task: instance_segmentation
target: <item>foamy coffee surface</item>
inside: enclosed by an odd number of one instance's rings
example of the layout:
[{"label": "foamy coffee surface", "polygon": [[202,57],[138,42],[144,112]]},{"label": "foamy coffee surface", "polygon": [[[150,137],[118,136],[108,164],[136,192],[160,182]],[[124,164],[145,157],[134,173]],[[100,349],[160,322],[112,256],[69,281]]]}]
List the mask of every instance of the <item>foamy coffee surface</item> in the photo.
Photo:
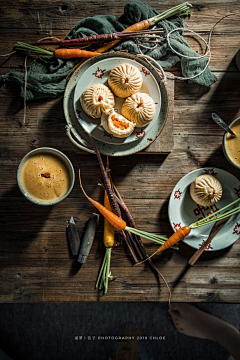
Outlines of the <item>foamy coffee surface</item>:
[{"label": "foamy coffee surface", "polygon": [[68,190],[70,186],[70,180],[68,171],[66,167],[62,161],[56,156],[42,153],[43,154],[39,154],[33,155],[26,160],[22,167],[20,177],[22,185],[26,192],[33,198],[38,201],[45,202],[50,202],[55,201],[61,198]]}]

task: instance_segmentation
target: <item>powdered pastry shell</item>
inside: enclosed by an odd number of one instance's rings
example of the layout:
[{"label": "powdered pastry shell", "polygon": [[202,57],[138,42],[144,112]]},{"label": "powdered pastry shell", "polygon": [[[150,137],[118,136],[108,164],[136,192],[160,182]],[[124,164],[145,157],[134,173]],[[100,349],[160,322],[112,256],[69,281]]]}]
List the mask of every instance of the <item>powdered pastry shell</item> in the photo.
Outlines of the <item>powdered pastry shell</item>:
[{"label": "powdered pastry shell", "polygon": [[108,87],[103,84],[99,84],[97,83],[86,89],[82,94],[80,98],[80,101],[82,108],[86,114],[93,118],[100,118],[102,114],[106,109],[110,109],[114,107],[115,103],[114,96],[112,92]]},{"label": "powdered pastry shell", "polygon": [[110,134],[118,138],[124,138],[130,135],[134,131],[135,125],[135,124],[125,118],[121,115],[114,111],[114,109],[110,109],[103,114],[101,118],[101,123],[104,129]]},{"label": "powdered pastry shell", "polygon": [[156,111],[156,107],[154,101],[148,94],[144,93],[138,93],[133,95],[132,95],[126,99],[122,107],[121,111],[123,116],[124,116],[129,120],[135,123],[136,123],[136,127],[144,127],[150,123],[154,117]]},{"label": "powdered pastry shell", "polygon": [[140,89],[142,85],[143,81],[142,76],[140,72],[135,66],[128,64],[124,63],[119,65],[112,70],[109,75],[108,82],[109,86],[116,96],[123,98],[125,98],[133,94],[137,93]]},{"label": "powdered pastry shell", "polygon": [[203,206],[208,206],[212,205],[216,203],[221,199],[222,195],[222,186],[220,182],[217,178],[212,175],[205,174],[198,177],[193,181],[190,187],[190,194],[192,198],[198,205]]}]

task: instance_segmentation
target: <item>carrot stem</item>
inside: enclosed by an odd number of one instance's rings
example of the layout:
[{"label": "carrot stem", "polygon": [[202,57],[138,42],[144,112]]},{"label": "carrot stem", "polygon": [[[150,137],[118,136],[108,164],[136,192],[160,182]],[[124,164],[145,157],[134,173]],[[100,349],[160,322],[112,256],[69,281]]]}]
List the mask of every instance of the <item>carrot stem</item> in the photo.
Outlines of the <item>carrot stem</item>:
[{"label": "carrot stem", "polygon": [[239,212],[240,212],[240,206],[228,211],[215,217],[215,218],[210,220],[210,219],[205,222],[199,223],[201,224],[196,225],[193,227],[190,228],[199,228],[199,227],[207,225],[220,220],[224,219],[229,216],[231,216]]},{"label": "carrot stem", "polygon": [[151,233],[146,232],[141,230],[131,228],[131,227],[126,226],[125,230],[129,231],[137,235],[142,234],[140,235],[144,237],[145,234],[146,238],[155,238],[156,240],[161,242],[161,239],[163,244],[168,238],[166,235],[158,235]]},{"label": "carrot stem", "polygon": [[174,7],[164,11],[152,18],[148,20],[151,26],[164,19],[175,16],[189,16],[191,15],[191,11],[188,11],[191,6],[192,8],[192,5],[190,3],[186,2],[183,3],[178,5]]},{"label": "carrot stem", "polygon": [[100,267],[100,271],[97,279],[96,285],[96,289],[97,288],[101,289],[102,280],[103,278],[102,276],[105,265],[106,259],[105,255],[103,261],[101,268]]},{"label": "carrot stem", "polygon": [[111,253],[111,248],[106,248],[105,255],[102,264],[97,280],[96,285],[96,289],[97,287],[100,291],[101,290],[103,286],[104,289],[104,294],[106,294],[108,289],[108,283],[110,275],[110,271]]},{"label": "carrot stem", "polygon": [[[105,287],[105,283],[106,269],[107,258],[105,255],[105,260],[104,264],[103,273],[102,280],[101,278],[100,290],[102,289],[102,285],[104,289]],[[105,254],[106,256],[106,253]]]},{"label": "carrot stem", "polygon": [[184,2],[184,3],[177,5],[170,9],[164,11],[150,19],[149,18],[149,22],[153,25],[159,22],[160,20],[167,19],[173,16],[180,16],[191,15],[191,11],[188,11],[191,6],[192,8],[192,5],[187,2]]},{"label": "carrot stem", "polygon": [[[224,218],[230,216],[232,211],[232,215],[240,211],[240,206],[237,207],[232,209],[228,211],[223,214],[218,215],[213,219],[209,219],[213,217],[213,214],[211,214],[200,220],[191,224],[189,227],[192,229],[212,223]],[[219,213],[233,205],[239,201],[240,201],[240,198],[239,198],[227,205],[221,209],[220,209],[215,213]]]},{"label": "carrot stem", "polygon": [[107,292],[108,288],[108,284],[110,269],[111,253],[111,248],[107,248],[106,252],[107,254],[106,268],[105,287],[105,295]]},{"label": "carrot stem", "polygon": [[17,42],[15,46],[15,49],[18,50],[32,52],[44,55],[53,56],[54,56],[54,53],[38,47],[21,42]]}]

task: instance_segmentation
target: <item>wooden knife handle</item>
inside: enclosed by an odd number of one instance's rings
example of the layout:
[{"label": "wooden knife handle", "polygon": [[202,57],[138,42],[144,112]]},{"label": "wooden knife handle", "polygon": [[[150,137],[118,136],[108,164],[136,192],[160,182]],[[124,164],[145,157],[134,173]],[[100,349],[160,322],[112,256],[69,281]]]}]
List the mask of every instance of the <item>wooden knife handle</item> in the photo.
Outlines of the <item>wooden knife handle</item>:
[{"label": "wooden knife handle", "polygon": [[194,254],[189,260],[188,263],[189,265],[193,265],[198,259],[206,248],[210,243],[211,241],[216,235],[228,220],[230,217],[230,216],[226,218],[218,221],[215,223],[210,233],[208,238],[204,243]]}]

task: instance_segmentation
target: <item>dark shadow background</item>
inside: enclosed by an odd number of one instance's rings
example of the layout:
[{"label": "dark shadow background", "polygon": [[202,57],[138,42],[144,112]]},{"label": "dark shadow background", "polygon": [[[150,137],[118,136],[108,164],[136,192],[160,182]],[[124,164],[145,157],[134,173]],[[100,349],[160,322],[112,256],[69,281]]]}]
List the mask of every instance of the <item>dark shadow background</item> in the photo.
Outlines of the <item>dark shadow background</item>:
[{"label": "dark shadow background", "polygon": [[[232,359],[225,349],[216,343],[209,340],[195,338],[186,336],[177,332],[168,313],[168,305],[164,303],[103,303],[41,304],[0,304],[0,347],[14,360],[92,360],[111,360],[118,347],[126,344],[117,340],[105,339],[98,340],[98,336],[122,336],[128,333],[137,333],[144,338],[135,342],[137,349],[137,355],[133,358],[127,356],[121,359],[156,360],[160,359],[169,360],[216,360],[228,360]],[[230,304],[198,303],[197,307],[234,325],[240,330],[240,304]],[[158,337],[165,336],[165,340],[150,340],[150,336]],[[79,340],[81,335],[83,339]]]}]

